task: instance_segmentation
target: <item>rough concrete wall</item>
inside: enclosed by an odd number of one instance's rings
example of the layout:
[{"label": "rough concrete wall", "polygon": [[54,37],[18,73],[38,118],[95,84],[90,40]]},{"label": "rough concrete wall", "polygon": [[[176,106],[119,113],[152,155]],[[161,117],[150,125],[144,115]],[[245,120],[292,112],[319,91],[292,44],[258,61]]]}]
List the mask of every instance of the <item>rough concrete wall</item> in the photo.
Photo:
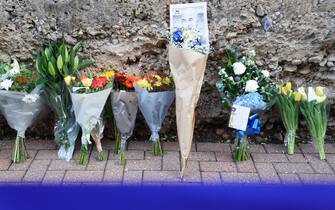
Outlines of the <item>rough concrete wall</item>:
[{"label": "rough concrete wall", "polygon": [[[203,88],[197,111],[197,126],[199,130],[207,131],[206,124],[210,124],[222,129],[217,132],[221,136],[226,125],[227,117],[216,92],[214,85],[217,78],[216,66],[224,60],[224,47],[233,44],[244,49],[255,48],[257,55],[257,64],[269,70],[274,78],[286,80],[291,79],[299,85],[304,83],[319,84],[329,87],[331,98],[335,97],[334,85],[335,79],[335,0],[213,0],[208,2],[208,13],[210,37],[210,41],[213,48],[210,54]],[[193,1],[127,0],[0,0],[0,59],[6,59],[15,57],[30,60],[30,51],[34,51],[40,41],[47,39],[56,39],[63,31],[68,42],[73,43],[83,41],[85,46],[83,53],[96,60],[99,66],[112,65],[117,68],[124,68],[131,72],[136,72],[140,64],[156,62],[167,64],[166,34],[169,24],[169,3],[184,3]],[[261,20],[266,16],[270,19],[272,26],[268,32],[263,31]],[[165,124],[165,130],[174,130],[174,119],[171,114]],[[333,116],[330,120],[331,128],[335,124]],[[275,119],[268,126],[270,130],[273,125]]]}]

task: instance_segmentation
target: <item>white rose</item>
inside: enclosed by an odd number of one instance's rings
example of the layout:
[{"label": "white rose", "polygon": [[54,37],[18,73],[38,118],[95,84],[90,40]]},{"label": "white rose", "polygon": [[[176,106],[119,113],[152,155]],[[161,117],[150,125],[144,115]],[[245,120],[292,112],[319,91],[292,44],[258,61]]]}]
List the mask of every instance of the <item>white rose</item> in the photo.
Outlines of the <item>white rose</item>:
[{"label": "white rose", "polygon": [[267,78],[271,75],[270,74],[269,72],[270,71],[264,70],[260,72]]},{"label": "white rose", "polygon": [[246,70],[246,68],[244,64],[240,62],[236,62],[233,64],[233,68],[235,75],[242,75]]},{"label": "white rose", "polygon": [[13,81],[9,79],[7,79],[3,80],[0,84],[0,88],[3,89],[7,90],[8,91],[11,87],[13,83]]},{"label": "white rose", "polygon": [[248,92],[256,92],[259,87],[259,86],[256,80],[248,80],[246,83],[245,91]]}]

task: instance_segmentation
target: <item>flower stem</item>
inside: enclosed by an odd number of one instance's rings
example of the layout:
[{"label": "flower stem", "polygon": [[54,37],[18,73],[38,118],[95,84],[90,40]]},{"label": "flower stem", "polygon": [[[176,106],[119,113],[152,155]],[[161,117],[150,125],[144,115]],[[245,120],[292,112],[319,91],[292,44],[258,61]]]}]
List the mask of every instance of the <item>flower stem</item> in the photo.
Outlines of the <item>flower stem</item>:
[{"label": "flower stem", "polygon": [[152,151],[154,156],[163,156],[163,151],[159,140],[158,140],[152,143]]},{"label": "flower stem", "polygon": [[25,145],[24,138],[17,136],[15,142],[13,149],[12,156],[12,161],[15,163],[19,163],[25,161],[28,157],[28,156]]},{"label": "flower stem", "polygon": [[[237,147],[236,146],[234,157],[236,161],[245,161],[249,159],[250,157],[250,155],[248,147],[248,141],[245,139],[239,139],[238,142],[239,140]],[[243,138],[245,138],[244,136]]]},{"label": "flower stem", "polygon": [[119,149],[121,150],[118,151],[119,157],[119,164],[121,165],[125,165],[125,154],[124,150]]},{"label": "flower stem", "polygon": [[295,136],[296,138],[295,132],[289,131],[287,138],[288,138],[287,144],[288,148],[288,154],[290,155],[294,154],[295,140]]},{"label": "flower stem", "polygon": [[104,159],[104,153],[105,152],[102,151],[98,152],[98,159],[99,161],[103,161]]},{"label": "flower stem", "polygon": [[84,165],[86,165],[88,162],[88,151],[87,144],[82,144],[81,146],[80,153],[79,164]]}]

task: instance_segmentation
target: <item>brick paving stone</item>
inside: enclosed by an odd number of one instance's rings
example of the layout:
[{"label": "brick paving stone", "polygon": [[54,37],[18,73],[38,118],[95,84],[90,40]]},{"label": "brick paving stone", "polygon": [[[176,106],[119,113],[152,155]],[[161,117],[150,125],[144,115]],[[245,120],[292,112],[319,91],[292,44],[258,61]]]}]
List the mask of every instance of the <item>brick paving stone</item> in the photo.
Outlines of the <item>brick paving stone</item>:
[{"label": "brick paving stone", "polygon": [[235,172],[237,171],[236,166],[234,162],[200,162],[200,167],[201,171],[212,172]]},{"label": "brick paving stone", "polygon": [[11,139],[13,140],[0,140],[0,146],[1,150],[11,150],[13,147],[15,139]]},{"label": "brick paving stone", "polygon": [[[310,144],[299,144],[299,148],[303,151],[303,153],[309,154],[310,153],[318,153],[317,148],[316,150],[314,146],[311,142]],[[324,145],[325,153],[330,154],[334,154],[335,152],[335,147],[331,144],[326,144]]]},{"label": "brick paving stone", "polygon": [[162,161],[160,160],[127,160],[126,163],[126,170],[161,170],[162,166]]},{"label": "brick paving stone", "polygon": [[111,141],[110,138],[106,137],[108,138],[103,139],[101,142],[103,150],[106,150],[107,151],[112,149],[113,147],[114,149],[115,141]]},{"label": "brick paving stone", "polygon": [[[176,142],[161,142],[162,146],[164,151],[180,151],[179,144]],[[193,143],[191,147],[191,151],[196,151],[195,147],[195,143]]]},{"label": "brick paving stone", "polygon": [[151,160],[162,161],[162,158],[164,157],[157,155],[158,156],[153,155],[152,151],[151,150],[149,151],[145,151],[145,155],[144,153],[145,158],[143,159],[147,160]]},{"label": "brick paving stone", "polygon": [[242,161],[236,162],[237,167],[237,171],[240,172],[246,172],[255,173],[257,172],[253,162],[250,158],[249,160],[245,161]]},{"label": "brick paving stone", "polygon": [[50,184],[57,184],[61,183],[64,177],[65,173],[65,171],[47,171],[44,177],[43,182],[43,183]]},{"label": "brick paving stone", "polygon": [[108,160],[106,166],[105,170],[106,168],[106,170],[115,171],[119,171],[123,172],[124,168],[124,166],[120,165],[118,161],[119,160]]},{"label": "brick paving stone", "polygon": [[189,158],[189,160],[198,161],[216,161],[216,158],[214,152],[191,152]]},{"label": "brick paving stone", "polygon": [[331,174],[299,174],[299,176],[302,182],[306,184],[335,184],[335,175]]},{"label": "brick paving stone", "polygon": [[36,170],[34,171],[41,170],[39,171],[47,170],[48,166],[49,167],[51,160],[38,160],[34,159],[31,164],[29,168],[29,170]]},{"label": "brick paving stone", "polygon": [[0,170],[8,170],[8,169],[10,166],[12,162],[10,159],[0,159]]},{"label": "brick paving stone", "polygon": [[76,171],[68,170],[70,171],[66,171],[63,182],[67,183],[78,182],[101,182],[103,177],[103,171]]},{"label": "brick paving stone", "polygon": [[184,174],[184,176],[182,180],[183,183],[201,183],[201,176],[200,172],[199,163],[198,161],[188,161],[187,164]]},{"label": "brick paving stone", "polygon": [[[144,158],[144,151],[138,150],[126,150],[125,153],[125,159],[130,160],[130,159],[137,160],[143,160]],[[119,155],[113,153],[112,149],[109,155],[109,159],[116,160],[114,159],[119,159]]]},{"label": "brick paving stone", "polygon": [[172,183],[170,184],[176,183],[181,181],[180,176],[180,172],[178,171],[144,171],[143,180],[144,183]]},{"label": "brick paving stone", "polygon": [[[265,149],[267,152],[268,153],[277,153],[286,154],[287,152],[287,146],[286,148],[284,144],[264,144]],[[295,149],[295,153],[301,153],[299,149],[298,148],[297,146]]]},{"label": "brick paving stone", "polygon": [[11,159],[12,155],[12,149],[6,149],[0,148],[3,150],[0,150],[0,159],[7,159],[5,160],[10,159]]},{"label": "brick paving stone", "polygon": [[19,182],[21,181],[23,177],[26,172],[24,171],[0,171],[0,182]]},{"label": "brick paving stone", "polygon": [[266,152],[263,145],[259,144],[254,144],[249,145],[249,151],[252,153],[266,153]]},{"label": "brick paving stone", "polygon": [[262,162],[266,163],[275,162],[288,162],[288,160],[285,154],[268,154],[256,153],[252,153],[251,155],[254,161],[257,162]]},{"label": "brick paving stone", "polygon": [[143,171],[125,171],[124,173],[123,184],[129,185],[128,184],[132,185],[134,184],[138,185],[136,184],[141,184],[143,179]]},{"label": "brick paving stone", "polygon": [[44,176],[46,172],[46,170],[39,170],[29,169],[25,175],[23,179],[23,182],[37,182],[41,183],[43,180]]},{"label": "brick paving stone", "polygon": [[57,145],[53,142],[55,141],[49,140],[27,140],[26,143],[26,147],[29,151],[29,149],[34,150],[42,150],[44,149],[53,150],[57,148]]},{"label": "brick paving stone", "polygon": [[200,152],[218,152],[231,152],[231,149],[229,144],[221,143],[197,143],[197,151]]},{"label": "brick paving stone", "polygon": [[313,169],[312,168],[309,164],[305,163],[274,163],[274,166],[277,172],[280,173],[314,173]]},{"label": "brick paving stone", "polygon": [[128,144],[128,150],[135,150],[148,151],[152,149],[152,147],[151,142],[147,141],[130,141]]},{"label": "brick paving stone", "polygon": [[330,166],[329,165],[326,160],[320,160],[320,159],[318,154],[307,154],[306,157],[309,163],[316,172],[317,173],[334,173]]},{"label": "brick paving stone", "polygon": [[163,170],[173,170],[177,171],[180,170],[180,163],[179,156],[179,152],[175,151],[165,151],[165,153],[163,157]]},{"label": "brick paving stone", "polygon": [[16,163],[11,164],[10,168],[8,169],[11,170],[26,170],[30,167],[30,163],[31,164],[36,153],[36,151],[28,151],[29,157],[30,158],[25,161],[26,162]]},{"label": "brick paving stone", "polygon": [[300,184],[301,182],[297,174],[279,174],[279,176],[281,180],[282,184]]},{"label": "brick paving stone", "polygon": [[59,151],[55,150],[39,150],[36,155],[35,159],[48,159],[46,160],[55,159],[59,159],[57,153]]},{"label": "brick paving stone", "polygon": [[233,156],[231,152],[215,152],[216,157],[217,161],[228,162],[233,162],[234,160],[233,161]]},{"label": "brick paving stone", "polygon": [[118,183],[122,183],[123,175],[123,169],[121,170],[106,170],[104,174],[103,181],[103,182],[114,183],[112,182]]},{"label": "brick paving stone", "polygon": [[290,162],[307,162],[307,161],[303,154],[296,154],[288,155],[288,154],[286,155],[287,157]]},{"label": "brick paving stone", "polygon": [[276,183],[280,183],[280,180],[278,176],[276,171],[271,163],[255,163],[255,166],[260,177],[262,183],[269,183],[271,184]]},{"label": "brick paving stone", "polygon": [[221,175],[221,181],[224,183],[249,184],[260,183],[260,180],[257,174],[258,173],[242,173],[222,172]]},{"label": "brick paving stone", "polygon": [[221,183],[221,179],[220,174],[219,172],[201,172],[202,182],[205,184],[219,184]]},{"label": "brick paving stone", "polygon": [[85,170],[86,166],[87,165],[80,165],[77,160],[71,160],[68,162],[64,160],[52,160],[48,170],[58,170],[56,171],[63,170]]}]

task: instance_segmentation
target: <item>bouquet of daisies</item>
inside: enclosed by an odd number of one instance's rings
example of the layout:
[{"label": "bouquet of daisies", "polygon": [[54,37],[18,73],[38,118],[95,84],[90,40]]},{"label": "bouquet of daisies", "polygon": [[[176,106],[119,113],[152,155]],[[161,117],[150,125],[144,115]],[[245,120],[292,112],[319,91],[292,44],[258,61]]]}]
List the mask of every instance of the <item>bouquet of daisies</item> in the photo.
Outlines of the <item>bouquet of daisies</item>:
[{"label": "bouquet of daisies", "polygon": [[145,73],[140,80],[137,81],[135,86],[138,102],[139,107],[151,131],[151,135],[149,140],[153,142],[152,147],[153,155],[158,155],[162,156],[163,153],[160,142],[159,133],[165,116],[175,97],[174,84],[171,76],[164,72],[164,68],[160,66],[153,65],[146,69]]},{"label": "bouquet of daisies", "polygon": [[328,112],[328,103],[326,94],[323,87],[317,86],[319,87],[308,87],[307,89],[303,87],[298,88],[298,92],[297,96],[300,100],[300,110],[306,121],[310,134],[312,137],[315,147],[318,150],[321,161],[325,159],[324,142],[325,135],[326,133],[328,120],[327,116]]},{"label": "bouquet of daisies", "polygon": [[66,45],[64,38],[63,39],[55,41],[41,47],[36,57],[36,67],[42,81],[45,85],[45,94],[50,106],[56,115],[56,121],[54,131],[55,142],[60,146],[58,153],[58,157],[68,161],[72,158],[75,142],[77,138],[79,130],[79,126],[76,121],[73,107],[69,90],[66,85],[64,78],[68,79],[75,75],[78,70],[86,67],[93,63],[92,61],[83,59],[79,56],[79,51],[81,47],[81,43],[77,43],[73,48]]},{"label": "bouquet of daisies", "polygon": [[103,136],[103,126],[102,119],[101,115],[105,104],[107,99],[111,92],[113,84],[113,78],[109,72],[94,75],[91,73],[84,72],[80,72],[77,77],[66,76],[65,80],[66,84],[70,90],[71,97],[74,109],[74,111],[77,123],[81,126],[82,131],[81,144],[79,164],[87,164],[88,160],[88,144],[91,144],[90,137],[92,135],[97,147],[98,153],[98,159],[103,161],[103,152],[101,144],[101,140]]},{"label": "bouquet of daisies", "polygon": [[232,108],[235,105],[246,107],[250,109],[250,114],[246,130],[237,130],[236,133],[237,138],[234,158],[238,161],[250,159],[249,158],[247,135],[259,133],[261,125],[258,116],[259,111],[265,110],[274,104],[277,90],[276,86],[271,81],[269,77],[270,75],[268,71],[259,69],[254,63],[255,51],[253,50],[248,51],[245,55],[240,54],[236,49],[227,49],[227,61],[224,65],[219,67],[219,79],[216,85],[223,102],[228,108]]},{"label": "bouquet of daisies", "polygon": [[15,163],[25,161],[28,157],[24,142],[26,129],[34,122],[45,108],[45,104],[43,99],[41,96],[43,90],[43,86],[38,84],[39,77],[36,71],[19,64],[15,59],[12,64],[6,63],[0,63],[0,110],[5,117],[10,127],[17,131],[17,135],[13,149],[12,160]]},{"label": "bouquet of daisies", "polygon": [[277,106],[282,120],[286,130],[286,134],[284,142],[286,146],[287,144],[288,150],[288,154],[294,154],[294,147],[295,143],[296,131],[298,127],[299,105],[300,98],[300,93],[295,91],[292,91],[292,86],[291,82],[288,82],[284,85],[278,85],[279,93],[278,91],[277,100]]},{"label": "bouquet of daisies", "polygon": [[134,82],[140,78],[120,71],[113,70],[114,74],[114,86],[111,95],[112,113],[113,113],[115,129],[115,135],[116,139],[115,143],[114,152],[119,155],[119,162],[122,166],[125,162],[125,156],[126,142],[132,135],[135,124],[138,108],[138,103],[136,94],[133,86]]}]

